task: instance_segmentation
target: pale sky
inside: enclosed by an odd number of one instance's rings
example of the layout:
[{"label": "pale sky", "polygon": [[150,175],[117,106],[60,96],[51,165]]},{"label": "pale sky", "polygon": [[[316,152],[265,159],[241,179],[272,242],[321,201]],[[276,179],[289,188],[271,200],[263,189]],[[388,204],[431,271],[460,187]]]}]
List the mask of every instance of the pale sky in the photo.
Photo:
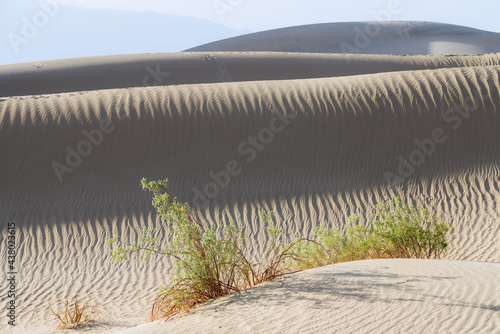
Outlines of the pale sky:
[{"label": "pale sky", "polygon": [[[333,0],[154,0],[49,0],[79,7],[139,11],[153,11],[170,14],[181,15],[189,15],[222,24],[232,29],[258,31],[288,26],[315,23],[355,21],[399,20],[412,20],[429,21],[462,25],[485,30],[500,31],[500,0],[494,0]],[[4,14],[8,13],[9,6],[15,6],[21,4],[37,5],[38,0],[2,0],[2,7],[7,9]]]},{"label": "pale sky", "polygon": [[6,64],[66,58],[119,54],[181,51],[203,44],[248,33],[292,26],[319,23],[365,21],[427,21],[460,25],[490,31],[500,31],[500,0],[307,0],[108,0],[0,0],[0,64]]},{"label": "pale sky", "polygon": [[386,17],[390,20],[416,20],[449,23],[468,26],[485,30],[500,31],[500,0],[494,0],[359,0],[206,0],[72,0],[74,5],[95,8],[110,8],[140,11],[156,11],[164,13],[182,15],[190,15],[220,23],[234,29],[245,29],[256,31],[312,23],[356,21],[370,21],[387,20],[383,13],[390,14]]}]

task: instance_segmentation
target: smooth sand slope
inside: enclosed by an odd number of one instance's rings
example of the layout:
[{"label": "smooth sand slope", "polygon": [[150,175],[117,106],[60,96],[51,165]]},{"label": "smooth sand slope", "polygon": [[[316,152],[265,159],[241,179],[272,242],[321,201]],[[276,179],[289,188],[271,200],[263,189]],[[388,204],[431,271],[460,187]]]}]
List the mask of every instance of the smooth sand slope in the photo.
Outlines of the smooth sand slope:
[{"label": "smooth sand slope", "polygon": [[189,49],[187,51],[205,52],[216,51],[263,51],[360,54],[404,54],[408,55],[435,54],[472,54],[500,52],[500,34],[461,26],[447,24],[416,21],[412,22],[400,21],[375,21],[367,22],[326,23],[284,28],[249,34],[222,40]]},{"label": "smooth sand slope", "polygon": [[125,331],[119,334],[148,333],[214,333],[363,333],[500,333],[499,303],[500,263],[465,262],[437,260],[411,260],[392,259],[353,262],[318,268],[291,275],[283,280],[274,281],[215,301],[201,307],[191,315],[165,323],[156,323]]},{"label": "smooth sand slope", "polygon": [[191,53],[176,53],[109,56],[48,61],[0,66],[0,97],[47,94],[119,88],[207,83],[299,79],[356,75],[384,72],[455,67],[488,66],[500,65],[500,53],[464,56],[443,55],[423,56],[354,55],[291,53],[255,52],[239,52],[233,53],[219,52]]},{"label": "smooth sand slope", "polygon": [[[260,209],[274,210],[289,234],[307,235],[318,224],[338,224],[342,229],[349,215],[359,213],[366,224],[372,205],[396,196],[429,206],[429,202],[454,224],[448,258],[500,262],[499,234],[500,154],[498,150],[500,119],[500,65],[396,72],[332,78],[188,85],[107,90],[0,99],[0,151],[1,161],[0,222],[14,221],[18,229],[18,332],[52,332],[54,319],[48,311],[56,297],[78,296],[83,300],[96,300],[112,312],[114,321],[92,330],[102,332],[126,328],[144,321],[159,284],[169,282],[168,263],[158,258],[144,265],[137,257],[124,264],[110,264],[110,252],[103,246],[106,239],[117,233],[134,242],[144,226],[158,227],[150,202],[150,195],[140,190],[139,181],[143,176],[152,179],[169,178],[172,192],[195,207],[199,220],[221,226],[234,219],[250,237],[248,249],[257,258],[268,247],[265,227],[257,220]],[[409,324],[386,324],[390,326],[417,326],[415,332],[446,328],[493,328],[498,332],[498,322],[484,322],[498,305],[498,297],[478,294],[472,299],[462,298],[461,280],[448,288],[459,295],[448,309],[454,311],[446,319],[418,321],[405,309]],[[319,319],[342,325],[342,319],[336,317],[344,306],[355,305],[346,292],[337,309],[322,309]],[[359,319],[353,310],[350,328],[367,328],[379,318],[377,308]],[[227,169],[234,172],[227,184],[221,179],[217,187],[212,177]],[[444,267],[451,277],[457,272],[474,272],[459,263]],[[321,273],[342,266],[303,273],[296,278],[316,277],[321,287]],[[488,275],[496,275],[497,266],[477,266]],[[473,280],[472,287],[481,291],[490,281]],[[429,286],[418,283],[419,289],[440,289],[446,281]],[[401,160],[414,161],[415,167],[401,167]],[[434,275],[434,269],[425,269],[423,281]],[[400,175],[393,187],[387,175]],[[80,151],[81,158],[66,156],[74,150]],[[426,143],[421,154],[415,140]],[[1,259],[6,259],[6,248],[2,248]],[[334,291],[343,291],[339,281]],[[386,305],[382,312],[389,312],[392,306]],[[358,284],[364,278],[353,278]]]}]

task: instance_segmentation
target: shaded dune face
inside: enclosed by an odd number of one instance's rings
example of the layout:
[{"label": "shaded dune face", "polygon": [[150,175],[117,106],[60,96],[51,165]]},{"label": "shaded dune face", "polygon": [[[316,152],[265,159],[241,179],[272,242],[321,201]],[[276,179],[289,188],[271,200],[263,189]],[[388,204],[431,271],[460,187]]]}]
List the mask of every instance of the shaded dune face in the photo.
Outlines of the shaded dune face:
[{"label": "shaded dune face", "polygon": [[[368,217],[372,205],[397,195],[414,200],[425,197],[455,223],[457,236],[452,241],[455,254],[466,245],[468,259],[498,260],[500,255],[494,236],[497,231],[498,161],[497,138],[499,94],[498,67],[474,68],[432,70],[324,79],[293,81],[181,86],[104,91],[3,99],[0,104],[2,155],[10,158],[2,162],[2,216],[7,220],[20,220],[30,226],[54,226],[71,221],[88,221],[91,225],[102,226],[102,219],[113,220],[151,214],[150,197],[139,189],[139,178],[169,178],[172,192],[195,208],[200,220],[214,223],[235,219],[248,228],[260,252],[265,245],[265,230],[257,220],[258,210],[265,209],[275,211],[290,233],[308,233],[312,227],[322,223],[343,225],[350,214],[357,213]],[[89,145],[88,133],[101,128],[102,139],[99,145]]]},{"label": "shaded dune face", "polygon": [[334,78],[153,87],[6,98],[0,99],[0,185],[0,220],[3,227],[12,220],[18,228],[18,266],[23,269],[18,280],[33,284],[19,298],[19,322],[23,324],[47,324],[51,300],[57,296],[84,296],[105,305],[113,304],[113,316],[117,318],[145,317],[158,285],[169,283],[169,261],[156,258],[146,264],[136,258],[124,264],[111,264],[105,240],[118,233],[125,241],[135,242],[143,227],[162,227],[151,207],[151,196],[140,189],[140,178],[158,179],[169,178],[171,192],[193,207],[197,219],[220,228],[234,219],[250,238],[248,249],[254,258],[264,253],[268,245],[268,235],[258,216],[259,210],[273,210],[289,234],[307,235],[318,224],[337,224],[342,230],[349,215],[357,212],[368,223],[372,205],[399,195],[406,201],[433,206],[454,224],[448,258],[499,262],[498,236],[500,231],[498,202],[500,198],[498,137],[500,96],[500,66],[488,66],[385,73]]},{"label": "shaded dune face", "polygon": [[236,53],[218,52],[191,52],[183,53],[150,54],[94,57],[7,65],[0,66],[0,97],[48,94],[120,88],[230,82],[301,79],[345,76],[398,71],[432,69],[454,67],[489,66],[500,65],[500,53],[463,56],[451,55],[404,56],[392,55],[360,55],[259,52],[241,52]]}]

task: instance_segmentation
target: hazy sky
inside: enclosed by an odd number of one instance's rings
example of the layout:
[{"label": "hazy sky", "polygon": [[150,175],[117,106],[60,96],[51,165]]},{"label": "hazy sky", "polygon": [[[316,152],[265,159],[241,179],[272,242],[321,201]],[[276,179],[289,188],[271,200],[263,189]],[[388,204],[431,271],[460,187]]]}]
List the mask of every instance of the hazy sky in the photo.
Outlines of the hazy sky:
[{"label": "hazy sky", "polygon": [[[288,26],[314,23],[355,21],[396,20],[418,20],[457,24],[492,31],[500,31],[500,0],[494,0],[333,0],[174,0],[52,0],[78,7],[116,9],[136,11],[151,11],[179,15],[189,15],[223,24],[230,28],[257,31]],[[8,7],[23,4],[30,4],[37,7],[37,0],[2,0],[3,14],[8,14]]]},{"label": "hazy sky", "polygon": [[181,15],[191,15],[220,23],[235,29],[247,29],[255,31],[309,23],[354,21],[394,20],[417,20],[459,24],[487,30],[500,31],[500,0],[494,0],[360,0],[208,0],[72,0],[73,5],[97,8],[111,8],[143,11],[149,10]]},{"label": "hazy sky", "polygon": [[500,0],[307,0],[109,0],[0,0],[0,64],[56,59],[130,53],[165,52],[180,51],[206,43],[247,33],[298,25],[333,22],[408,20],[437,22],[461,25],[491,31],[500,31]]}]

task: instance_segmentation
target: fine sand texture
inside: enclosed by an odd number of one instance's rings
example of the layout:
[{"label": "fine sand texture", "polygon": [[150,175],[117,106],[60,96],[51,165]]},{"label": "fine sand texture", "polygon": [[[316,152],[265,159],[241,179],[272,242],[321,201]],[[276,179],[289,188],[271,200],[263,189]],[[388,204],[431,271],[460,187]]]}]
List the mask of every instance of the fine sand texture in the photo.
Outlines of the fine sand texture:
[{"label": "fine sand texture", "polygon": [[124,331],[119,334],[150,333],[191,333],[195,334],[242,333],[415,333],[499,333],[500,325],[499,305],[500,263],[467,262],[438,260],[389,259],[385,260],[370,260],[338,264],[305,271],[228,296],[219,299],[201,307],[190,315],[164,323],[155,323]]},{"label": "fine sand texture", "polygon": [[91,91],[105,89],[189,84],[250,81],[301,79],[344,76],[410,70],[432,69],[454,67],[491,66],[500,65],[500,53],[471,55],[467,56],[439,55],[409,56],[391,55],[358,55],[266,52],[191,52],[187,53],[170,53],[93,57],[17,64],[0,66],[0,97],[29,95],[52,94],[66,92]]},{"label": "fine sand texture", "polygon": [[187,51],[207,52],[214,51],[264,51],[358,54],[399,54],[410,55],[433,54],[472,54],[500,52],[500,34],[461,26],[438,23],[416,21],[412,22],[404,21],[375,21],[368,22],[327,23],[290,27],[249,34],[217,41],[189,49]]},{"label": "fine sand texture", "polygon": [[[234,219],[249,237],[248,251],[257,259],[268,248],[268,235],[258,216],[259,210],[273,210],[289,235],[307,235],[319,224],[334,224],[343,229],[349,215],[356,213],[363,217],[362,224],[369,221],[372,206],[398,195],[405,201],[432,207],[453,223],[447,258],[499,262],[500,153],[497,148],[500,119],[500,66],[485,66],[397,72],[330,78],[186,85],[107,90],[5,98],[0,100],[0,156],[8,158],[2,160],[0,214],[2,222],[16,222],[18,242],[18,331],[23,332],[52,332],[55,322],[49,310],[57,297],[75,296],[100,303],[112,313],[113,321],[92,329],[98,332],[110,332],[144,322],[158,285],[169,283],[169,262],[156,258],[145,264],[137,256],[123,264],[112,264],[104,241],[115,234],[134,242],[143,227],[159,227],[150,202],[150,195],[140,190],[139,182],[142,177],[152,179],[169,178],[171,192],[192,205],[199,220],[222,227]],[[455,312],[467,320],[468,306],[457,307]],[[423,331],[438,324],[418,322]],[[482,301],[486,315],[490,306],[490,299]],[[375,318],[366,318],[361,326],[368,326]],[[478,292],[484,282],[476,280]],[[6,259],[6,248],[2,248],[2,259]],[[490,326],[481,322],[470,326]]]},{"label": "fine sand texture", "polygon": [[[500,83],[500,35],[456,26],[409,22],[410,39],[396,52],[387,44],[399,23],[388,23],[370,45],[358,53],[414,53],[425,56],[334,55],[339,36],[354,38],[355,26],[338,24],[297,27],[290,40],[246,37],[185,53],[92,58],[0,66],[0,224],[4,242],[9,222],[16,225],[16,328],[9,327],[3,312],[0,333],[55,333],[56,319],[50,312],[59,297],[100,304],[112,314],[111,320],[92,325],[86,333],[111,333],[123,330],[138,333],[325,333],[500,333],[499,263],[500,259]],[[153,256],[148,263],[133,255],[126,263],[111,263],[111,253],[104,242],[116,234],[126,241],[135,243],[144,227],[162,228],[151,204],[151,195],[140,189],[140,178],[155,180],[168,178],[171,193],[191,205],[198,220],[221,229],[234,220],[249,238],[246,250],[256,263],[269,247],[269,237],[259,217],[260,210],[272,210],[289,237],[310,236],[314,227],[335,225],[343,232],[349,215],[359,214],[361,224],[371,223],[373,205],[400,196],[404,202],[432,208],[453,224],[446,260],[375,260],[339,264],[302,272],[206,304],[189,316],[166,323],[144,324],[159,286],[171,282],[170,260]],[[8,305],[9,282],[0,281],[0,304]],[[7,247],[1,242],[0,264],[7,269]],[[249,52],[225,52],[224,45],[233,51],[246,44]],[[457,56],[426,55],[451,51]],[[320,52],[316,53],[286,53],[278,51]]]}]

